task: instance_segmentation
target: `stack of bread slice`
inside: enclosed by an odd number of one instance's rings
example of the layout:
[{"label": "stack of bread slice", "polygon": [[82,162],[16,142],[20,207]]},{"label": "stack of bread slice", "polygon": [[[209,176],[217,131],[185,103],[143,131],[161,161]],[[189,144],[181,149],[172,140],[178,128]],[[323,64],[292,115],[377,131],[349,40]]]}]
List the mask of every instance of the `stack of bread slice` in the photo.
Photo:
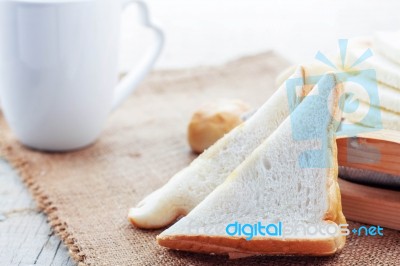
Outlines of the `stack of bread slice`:
[{"label": "stack of bread slice", "polygon": [[[342,65],[342,57],[334,55],[330,58],[338,68],[335,69],[328,65],[318,62],[309,63],[304,66],[310,76],[316,76],[321,75],[328,71],[342,72],[346,72],[360,79],[366,79],[363,87],[352,82],[348,82],[344,83],[344,91],[347,97],[344,115],[344,123],[355,124],[369,128],[393,130],[400,131],[400,49],[398,43],[400,43],[400,31],[398,32],[387,32],[377,33],[370,37],[357,38],[350,40],[344,55],[345,57]],[[288,77],[295,67],[290,67],[277,78],[277,84],[282,84]],[[373,70],[376,74],[366,78],[361,74],[366,70]],[[371,94],[366,93],[368,89],[377,91],[377,97],[371,98]],[[368,112],[374,117],[367,119],[363,119]],[[370,53],[370,57],[363,57],[365,52]],[[352,110],[355,112],[346,112],[346,110]]]},{"label": "stack of bread slice", "polygon": [[299,232],[286,234],[279,237],[256,237],[248,241],[245,236],[229,236],[224,229],[233,222],[244,224],[265,223],[281,223],[284,228],[301,227],[323,228],[345,224],[345,219],[341,210],[340,192],[337,182],[338,167],[335,133],[340,122],[342,109],[339,105],[342,89],[334,74],[325,74],[315,86],[305,83],[308,69],[299,66],[287,81],[283,83],[273,96],[248,120],[225,136],[196,159],[187,167],[178,173],[164,186],[148,196],[135,207],[130,210],[129,219],[136,226],[143,228],[159,228],[169,225],[179,217],[187,215],[157,237],[159,244],[170,248],[198,252],[228,254],[234,257],[267,254],[298,254],[325,255],[332,254],[344,247],[345,237],[338,230],[333,234]]},{"label": "stack of bread slice", "polygon": [[[353,42],[349,48],[346,60],[346,67],[347,69],[358,60],[368,48],[372,51],[372,56],[353,67],[352,71],[356,70],[361,72],[367,69],[373,69],[377,76],[370,80],[377,87],[378,95],[377,99],[365,98],[366,94],[359,91],[366,88],[355,88],[354,84],[348,84],[348,90],[358,90],[358,95],[360,113],[364,113],[368,109],[370,114],[377,116],[373,119],[369,119],[361,121],[355,116],[345,118],[353,122],[369,127],[379,127],[390,130],[400,131],[400,48],[395,46],[400,42],[400,32],[390,33],[377,33],[372,38],[364,39],[360,39]],[[379,123],[371,123],[372,120],[379,121]]]}]

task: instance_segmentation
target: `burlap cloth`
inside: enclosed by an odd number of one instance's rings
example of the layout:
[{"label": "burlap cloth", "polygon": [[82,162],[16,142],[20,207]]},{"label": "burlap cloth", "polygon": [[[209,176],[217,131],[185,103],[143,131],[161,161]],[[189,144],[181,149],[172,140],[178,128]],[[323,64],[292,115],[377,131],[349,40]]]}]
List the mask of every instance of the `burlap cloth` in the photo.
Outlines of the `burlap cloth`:
[{"label": "burlap cloth", "polygon": [[69,248],[74,259],[83,264],[92,265],[262,265],[284,264],[381,265],[400,265],[400,232],[386,229],[383,237],[362,237],[350,236],[343,252],[331,257],[258,257],[229,261],[223,256],[213,256],[171,251],[157,245],[155,237],[160,231],[145,231],[134,228],[127,221],[128,209],[149,193],[162,185],[175,173],[195,158],[188,146],[186,139],[186,127],[192,113],[202,102],[220,97],[241,98],[257,107],[273,93],[275,76],[289,63],[273,53],[266,53],[255,56],[244,58],[220,67],[214,67],[175,71],[162,71],[151,74],[129,100],[118,110],[110,116],[103,134],[95,144],[88,148],[79,151],[67,153],[43,153],[27,149],[18,144],[1,117],[0,122],[1,154],[18,170],[40,206],[46,213],[55,232],[59,234]]}]

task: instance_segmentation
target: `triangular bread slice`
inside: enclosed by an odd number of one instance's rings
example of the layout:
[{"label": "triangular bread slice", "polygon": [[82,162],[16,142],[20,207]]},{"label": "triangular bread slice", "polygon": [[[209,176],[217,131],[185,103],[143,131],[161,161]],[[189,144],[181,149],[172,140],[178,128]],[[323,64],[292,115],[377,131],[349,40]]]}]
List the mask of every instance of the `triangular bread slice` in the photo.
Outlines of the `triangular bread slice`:
[{"label": "triangular bread slice", "polygon": [[[187,215],[157,237],[158,243],[162,246],[174,249],[196,252],[246,256],[268,254],[326,255],[334,253],[342,249],[345,243],[345,236],[332,230],[339,230],[338,225],[347,223],[342,213],[340,192],[337,180],[338,171],[337,156],[337,149],[334,135],[340,120],[341,112],[338,104],[342,89],[337,84],[334,74],[327,74],[319,82],[313,90],[275,132],[254,151],[228,178],[223,184],[219,186],[202,202]],[[250,240],[246,240],[246,236],[231,236],[226,233],[227,226],[232,224],[253,225],[259,222],[263,224],[280,223],[284,231],[291,226],[301,229],[295,234],[286,232],[284,236],[255,236]],[[308,233],[301,228],[324,228],[324,232],[310,230]],[[330,233],[326,233],[330,226]]]},{"label": "triangular bread slice", "polygon": [[[308,93],[312,89],[312,85],[304,85],[304,72],[302,67],[298,67],[291,77],[292,83],[296,85],[293,90],[287,88],[286,83],[281,86],[258,111],[245,122],[227,134],[204,152],[187,167],[176,174],[162,187],[146,197],[136,207],[131,209],[128,216],[131,223],[136,226],[142,228],[161,228],[173,222],[180,216],[185,215],[189,212],[219,185],[220,185],[235,168],[279,126],[290,113],[290,110],[294,109]],[[296,93],[295,97],[288,97],[289,92]]]}]

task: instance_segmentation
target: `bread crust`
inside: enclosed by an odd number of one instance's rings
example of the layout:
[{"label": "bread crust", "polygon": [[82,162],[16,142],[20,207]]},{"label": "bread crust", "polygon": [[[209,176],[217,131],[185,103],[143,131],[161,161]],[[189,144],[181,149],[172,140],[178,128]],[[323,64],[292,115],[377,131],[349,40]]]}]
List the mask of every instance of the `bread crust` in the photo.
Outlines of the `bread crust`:
[{"label": "bread crust", "polygon": [[163,237],[158,236],[157,239],[159,245],[179,250],[192,251],[199,253],[213,254],[227,254],[234,257],[236,253],[241,256],[268,255],[302,255],[325,256],[331,255],[341,250],[344,245],[345,238],[341,237],[326,239],[293,239],[271,238],[254,238],[248,242],[245,238],[233,237],[210,236],[200,235],[192,236],[182,235],[176,235]]},{"label": "bread crust", "polygon": [[[335,137],[331,136],[330,140],[329,147],[332,151],[333,156],[334,160],[330,163],[332,163],[331,167],[327,169],[328,208],[324,218],[325,221],[332,221],[338,225],[342,224],[346,224],[346,220],[344,214],[343,216],[341,201],[341,195],[339,186],[338,181],[338,151]],[[329,132],[336,132],[337,125],[334,124],[341,121],[343,106],[344,103],[340,101],[340,97],[343,95],[344,91],[343,85],[335,76],[337,93],[333,94],[335,97],[332,99],[334,108],[331,118],[331,122],[329,125]],[[346,236],[339,235],[337,241],[339,250],[341,250],[345,244]]]}]

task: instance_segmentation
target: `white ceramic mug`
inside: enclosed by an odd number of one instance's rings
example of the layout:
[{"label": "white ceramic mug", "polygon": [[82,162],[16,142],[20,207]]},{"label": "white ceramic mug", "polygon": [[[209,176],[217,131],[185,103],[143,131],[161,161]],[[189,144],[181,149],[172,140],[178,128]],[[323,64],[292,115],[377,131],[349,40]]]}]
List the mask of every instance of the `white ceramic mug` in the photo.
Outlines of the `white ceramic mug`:
[{"label": "white ceramic mug", "polygon": [[[0,4],[0,97],[3,111],[9,125],[19,141],[27,146],[41,150],[60,151],[76,149],[89,145],[98,137],[109,112],[120,104],[137,86],[150,69],[160,53],[163,42],[163,35],[160,29],[151,24],[148,18],[147,8],[143,2],[131,0],[120,1],[116,0],[2,0]],[[143,24],[151,28],[157,36],[157,42],[153,47],[150,56],[143,61],[137,71],[131,71],[118,85],[118,56],[120,17],[121,12],[129,3],[137,3],[141,11]]]}]

